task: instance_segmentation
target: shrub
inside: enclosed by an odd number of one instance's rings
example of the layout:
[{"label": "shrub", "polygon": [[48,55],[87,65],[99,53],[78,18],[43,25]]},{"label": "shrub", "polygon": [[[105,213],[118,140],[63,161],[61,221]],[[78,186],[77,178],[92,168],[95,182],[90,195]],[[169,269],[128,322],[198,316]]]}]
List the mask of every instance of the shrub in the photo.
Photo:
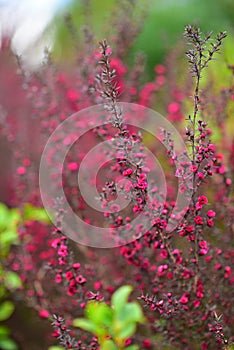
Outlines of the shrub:
[{"label": "shrub", "polygon": [[[55,226],[33,221],[22,223],[19,228],[20,248],[11,252],[9,259],[12,269],[20,275],[29,304],[37,309],[41,318],[49,318],[55,327],[53,334],[64,348],[93,349],[113,347],[164,349],[171,348],[196,349],[221,348],[233,342],[233,263],[234,251],[232,245],[233,195],[231,191],[233,165],[233,140],[228,126],[233,107],[233,84],[218,89],[208,74],[203,80],[208,65],[219,50],[226,33],[220,33],[214,40],[211,34],[203,36],[197,28],[186,26],[184,35],[191,46],[187,54],[194,81],[180,65],[174,52],[170,55],[166,64],[155,67],[155,79],[151,82],[142,82],[142,56],[137,57],[135,65],[130,72],[119,57],[114,57],[105,39],[100,45],[100,52],[96,51],[87,56],[84,51],[78,55],[75,73],[58,72],[48,56],[48,64],[40,73],[28,77],[21,64],[21,82],[24,89],[24,102],[30,112],[27,121],[32,129],[29,139],[22,139],[14,124],[14,115],[3,113],[4,121],[1,131],[11,145],[14,167],[9,204],[21,208],[25,202],[37,207],[42,206],[39,185],[39,160],[43,151],[46,168],[41,168],[41,193],[43,200],[51,210],[50,214]],[[134,305],[139,317],[132,320],[132,331],[117,339],[118,331],[113,329],[112,320],[118,317],[109,305],[126,284],[133,287],[132,299],[138,299],[144,308],[144,316],[147,321],[136,330],[136,323],[144,319],[135,300],[126,305]],[[77,187],[76,177],[87,154],[99,143],[105,144],[107,140],[112,147],[103,148],[85,163],[88,193],[97,184],[97,201],[102,209],[101,215],[83,200],[83,189]],[[155,108],[158,104],[159,111],[166,114],[165,128],[146,133],[144,128],[150,107]],[[160,167],[153,168],[152,161],[147,158],[147,149],[157,154],[165,170],[166,186],[162,187]],[[175,134],[167,129],[168,125],[176,126],[188,148],[180,150]],[[127,209],[121,210],[114,201],[121,192],[128,201]],[[83,232],[72,221],[74,212],[87,226],[87,232]],[[226,136],[222,143],[213,141],[212,128]],[[143,222],[151,223],[146,231],[141,223],[131,226],[132,221],[142,214]],[[94,336],[69,328],[73,324],[94,332]],[[90,241],[88,229],[91,225],[95,226],[97,241]],[[61,164],[63,146],[69,146],[65,161]],[[107,313],[107,317],[101,316],[101,326],[97,330],[99,311]],[[89,321],[73,321],[82,316],[84,308]],[[138,103],[125,110],[126,105],[117,100]],[[101,228],[108,228],[105,240],[101,239]],[[49,147],[44,149],[50,134],[54,135]],[[52,197],[63,189],[64,198]],[[98,164],[104,167],[95,179]],[[103,103],[96,109],[87,109],[97,103]],[[127,300],[122,296],[117,305]],[[65,129],[60,129],[61,122],[65,122]],[[24,148],[28,141],[32,148]],[[69,211],[65,205],[65,197],[69,205]],[[230,64],[230,76],[234,70]],[[95,118],[102,121],[98,126]],[[77,134],[81,136],[76,145]],[[104,339],[107,333],[112,338]],[[179,76],[183,69],[183,80]],[[122,179],[122,187],[117,184]]]}]

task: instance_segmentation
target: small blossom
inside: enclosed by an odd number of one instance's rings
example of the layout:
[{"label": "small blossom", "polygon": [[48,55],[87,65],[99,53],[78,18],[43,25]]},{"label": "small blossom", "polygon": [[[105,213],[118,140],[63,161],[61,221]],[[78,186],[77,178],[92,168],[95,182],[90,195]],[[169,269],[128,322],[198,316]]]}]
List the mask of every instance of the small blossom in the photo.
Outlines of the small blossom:
[{"label": "small blossom", "polygon": [[60,283],[62,282],[62,278],[61,274],[56,274],[55,281],[55,282],[59,284]]},{"label": "small blossom", "polygon": [[207,215],[209,218],[214,218],[216,215],[215,211],[211,210],[208,210]]},{"label": "small blossom", "polygon": [[148,349],[151,348],[152,344],[151,340],[149,339],[145,339],[142,344],[144,348]]},{"label": "small blossom", "polygon": [[22,166],[21,166],[17,168],[17,173],[20,175],[24,175],[26,172],[26,168]]},{"label": "small blossom", "polygon": [[194,219],[195,224],[198,225],[202,225],[203,223],[203,218],[200,216],[196,216]]},{"label": "small blossom", "polygon": [[67,271],[65,275],[67,280],[70,281],[73,277],[73,273],[71,271]]},{"label": "small blossom", "polygon": [[68,250],[67,246],[63,245],[62,244],[59,248],[58,253],[58,255],[62,257],[66,257],[68,254]]},{"label": "small blossom", "polygon": [[77,283],[82,285],[83,284],[86,282],[86,278],[81,275],[80,275],[75,278],[75,279]]},{"label": "small blossom", "polygon": [[39,315],[42,319],[43,318],[47,319],[48,318],[50,314],[49,314],[48,310],[43,309],[39,311]]},{"label": "small blossom", "polygon": [[68,163],[68,164],[67,168],[68,166],[68,170],[72,171],[76,171],[78,168],[78,167],[77,163],[73,162],[72,162]]},{"label": "small blossom", "polygon": [[180,299],[180,303],[183,304],[187,304],[189,300],[188,296],[185,292],[185,295],[184,293]]},{"label": "small blossom", "polygon": [[206,196],[203,195],[198,198],[198,202],[202,205],[204,205],[208,203],[208,200]]},{"label": "small blossom", "polygon": [[128,170],[123,171],[123,175],[126,176],[130,176],[132,173],[133,172],[131,168],[126,169]]}]

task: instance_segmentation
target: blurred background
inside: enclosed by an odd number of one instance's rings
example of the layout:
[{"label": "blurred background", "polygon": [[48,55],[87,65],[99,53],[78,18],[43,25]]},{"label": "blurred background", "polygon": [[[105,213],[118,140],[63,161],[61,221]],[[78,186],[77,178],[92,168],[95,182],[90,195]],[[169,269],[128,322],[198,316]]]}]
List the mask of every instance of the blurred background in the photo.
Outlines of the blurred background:
[{"label": "blurred background", "polygon": [[[60,60],[68,60],[77,46],[81,48],[83,38],[80,31],[87,25],[97,43],[105,37],[110,40],[114,34],[110,29],[112,24],[116,25],[115,20],[122,12],[122,16],[141,19],[140,23],[134,25],[134,21],[121,32],[115,33],[120,41],[129,38],[129,32],[133,32],[135,39],[126,54],[130,65],[136,52],[143,51],[146,55],[148,73],[152,72],[154,65],[163,61],[165,54],[181,40],[185,24],[194,24],[200,27],[203,32],[211,30],[215,32],[228,30],[230,42],[234,31],[234,2],[230,0],[146,0],[49,0],[0,0],[0,32],[2,37],[10,36],[12,50],[23,56],[30,67],[36,69],[43,59],[45,47],[52,49],[55,59]],[[132,13],[126,13],[126,3],[132,5]]]}]

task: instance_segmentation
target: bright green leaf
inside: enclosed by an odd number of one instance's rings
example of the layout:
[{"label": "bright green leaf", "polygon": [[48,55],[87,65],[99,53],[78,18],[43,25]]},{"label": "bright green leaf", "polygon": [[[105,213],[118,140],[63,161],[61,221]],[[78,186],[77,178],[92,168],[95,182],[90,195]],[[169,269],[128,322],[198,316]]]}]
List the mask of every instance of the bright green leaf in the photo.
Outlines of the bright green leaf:
[{"label": "bright green leaf", "polygon": [[18,348],[16,344],[12,339],[8,338],[2,338],[4,339],[0,339],[0,348],[3,350],[17,350]]},{"label": "bright green leaf", "polygon": [[8,301],[3,302],[0,306],[0,321],[3,321],[8,319],[12,314],[14,310],[14,306],[12,302]]},{"label": "bright green leaf", "polygon": [[10,331],[8,327],[1,325],[0,328],[0,338],[4,338],[2,337],[6,338],[10,333]]},{"label": "bright green leaf", "polygon": [[11,244],[17,244],[18,242],[18,236],[17,229],[12,227],[13,228],[9,228],[1,232],[0,233],[0,239],[1,247],[3,247],[9,246],[9,248]]},{"label": "bright green leaf", "polygon": [[137,322],[142,323],[146,320],[145,319],[143,315],[142,310],[140,306],[137,302],[131,302],[133,303],[129,303],[125,304],[121,311],[118,315],[118,319],[122,321],[124,323],[128,323]]},{"label": "bright green leaf", "polygon": [[124,340],[130,337],[135,333],[136,329],[136,324],[134,323],[129,323],[127,324],[123,324],[123,326],[118,332],[118,334],[116,331],[116,336],[121,339],[125,339]]},{"label": "bright green leaf", "polygon": [[47,349],[49,350],[64,350],[64,348],[59,346],[52,346]]},{"label": "bright green leaf", "polygon": [[102,345],[101,348],[101,350],[118,350],[117,346],[116,346],[112,340],[105,340]]},{"label": "bright green leaf", "polygon": [[79,328],[80,328],[89,332],[96,334],[97,328],[97,327],[92,321],[82,318],[78,318],[73,321],[73,326]]},{"label": "bright green leaf", "polygon": [[0,203],[0,230],[4,230],[8,225],[9,217],[9,211],[7,207],[2,203]]},{"label": "bright green leaf", "polygon": [[127,347],[126,350],[139,350],[139,347],[136,345],[131,345]]},{"label": "bright green leaf", "polygon": [[127,285],[118,289],[113,295],[111,301],[111,303],[116,313],[119,313],[125,304],[126,304],[129,297],[133,289],[131,286]]},{"label": "bright green leaf", "polygon": [[9,211],[8,223],[8,226],[12,228],[13,227],[17,227],[21,219],[21,215],[19,210],[15,208],[11,209]]},{"label": "bright green leaf", "polygon": [[26,204],[24,208],[23,215],[23,220],[26,221],[38,221],[48,223],[50,222],[50,220],[45,210],[45,209],[32,206],[31,204]]},{"label": "bright green leaf", "polygon": [[16,289],[21,287],[22,285],[22,283],[20,277],[14,272],[10,271],[6,273],[5,278],[5,284],[6,288],[11,289]]},{"label": "bright green leaf", "polygon": [[106,326],[110,326],[112,324],[113,318],[113,311],[109,306],[102,302],[101,303],[97,302],[93,301],[95,302],[89,302],[86,307],[85,311],[86,317],[92,321],[100,326],[102,325]]}]

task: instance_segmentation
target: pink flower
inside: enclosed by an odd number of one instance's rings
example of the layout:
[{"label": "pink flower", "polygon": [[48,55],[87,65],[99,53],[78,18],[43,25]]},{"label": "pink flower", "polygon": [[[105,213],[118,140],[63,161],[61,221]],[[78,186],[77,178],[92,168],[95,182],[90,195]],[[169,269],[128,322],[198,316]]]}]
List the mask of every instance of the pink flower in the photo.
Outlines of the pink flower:
[{"label": "pink flower", "polygon": [[65,277],[66,275],[66,278],[69,282],[73,277],[73,273],[71,271],[67,271]]},{"label": "pink flower", "polygon": [[62,257],[64,257],[68,255],[68,253],[67,248],[68,250],[67,246],[63,245],[61,245],[58,251],[58,255]]},{"label": "pink flower", "polygon": [[149,348],[153,345],[152,344],[150,339],[145,339],[142,344],[144,348],[148,349]]},{"label": "pink flower", "polygon": [[100,281],[98,281],[94,283],[94,289],[96,290],[100,290],[102,286],[102,282]]},{"label": "pink flower", "polygon": [[187,293],[184,293],[180,299],[180,303],[183,304],[187,304],[189,300],[188,295],[187,297]]},{"label": "pink flower", "polygon": [[204,255],[207,254],[208,250],[209,250],[208,245],[209,244],[205,241],[200,241],[199,243],[199,247],[201,248],[199,252],[200,255]]},{"label": "pink flower", "polygon": [[75,102],[77,101],[79,96],[77,92],[77,91],[70,89],[72,90],[68,90],[67,93],[67,99],[71,102]]},{"label": "pink flower", "polygon": [[190,169],[194,174],[197,170],[197,166],[193,165],[191,165]]},{"label": "pink flower", "polygon": [[218,263],[216,264],[215,265],[215,269],[218,270],[222,268],[222,265]]},{"label": "pink flower", "polygon": [[168,112],[173,114],[174,113],[178,113],[180,109],[180,105],[176,102],[173,102],[169,104],[168,108]]},{"label": "pink flower", "polygon": [[209,144],[208,149],[209,151],[213,153],[214,152],[216,148],[214,144]]},{"label": "pink flower", "polygon": [[47,319],[49,317],[49,313],[48,310],[42,309],[41,311],[40,309],[39,315],[42,319],[43,318]]},{"label": "pink flower", "polygon": [[17,172],[19,175],[23,175],[27,172],[26,171],[25,167],[21,166],[17,168]]},{"label": "pink flower", "polygon": [[207,224],[209,227],[213,227],[214,226],[214,222],[210,219],[207,219]]},{"label": "pink flower", "polygon": [[194,222],[198,225],[202,225],[203,223],[203,218],[201,216],[197,216],[194,218]]},{"label": "pink flower", "polygon": [[165,259],[166,258],[168,257],[168,253],[166,249],[162,249],[160,253],[160,256]]},{"label": "pink flower", "polygon": [[77,283],[82,285],[83,284],[86,282],[86,278],[85,278],[81,275],[80,275],[75,278]]},{"label": "pink flower", "polygon": [[132,173],[133,172],[131,168],[126,169],[128,170],[123,171],[123,175],[126,176],[130,176]]},{"label": "pink flower", "polygon": [[216,215],[215,211],[211,210],[208,210],[207,215],[209,218],[214,218]]},{"label": "pink flower", "polygon": [[62,282],[62,278],[61,274],[56,274],[55,281],[55,282],[59,284],[60,283]]},{"label": "pink flower", "polygon": [[232,270],[230,266],[225,266],[224,271],[225,269],[225,273],[224,277],[227,278],[231,276],[232,274]]},{"label": "pink flower", "polygon": [[201,305],[201,301],[197,299],[196,298],[193,302],[193,306],[196,308],[200,306]]},{"label": "pink flower", "polygon": [[80,267],[80,263],[75,263],[72,265],[73,269],[78,270]]},{"label": "pink flower", "polygon": [[200,172],[198,172],[198,176],[200,179],[204,179],[205,175],[204,177],[204,173]]},{"label": "pink flower", "polygon": [[67,169],[71,171],[75,171],[79,168],[78,167],[77,163],[73,162],[70,162],[67,167],[69,168]]},{"label": "pink flower", "polygon": [[166,71],[165,66],[161,65],[156,65],[154,69],[156,73],[160,75],[165,73]]},{"label": "pink flower", "polygon": [[203,195],[199,197],[198,200],[199,204],[204,205],[208,203],[208,200],[206,196]]}]

